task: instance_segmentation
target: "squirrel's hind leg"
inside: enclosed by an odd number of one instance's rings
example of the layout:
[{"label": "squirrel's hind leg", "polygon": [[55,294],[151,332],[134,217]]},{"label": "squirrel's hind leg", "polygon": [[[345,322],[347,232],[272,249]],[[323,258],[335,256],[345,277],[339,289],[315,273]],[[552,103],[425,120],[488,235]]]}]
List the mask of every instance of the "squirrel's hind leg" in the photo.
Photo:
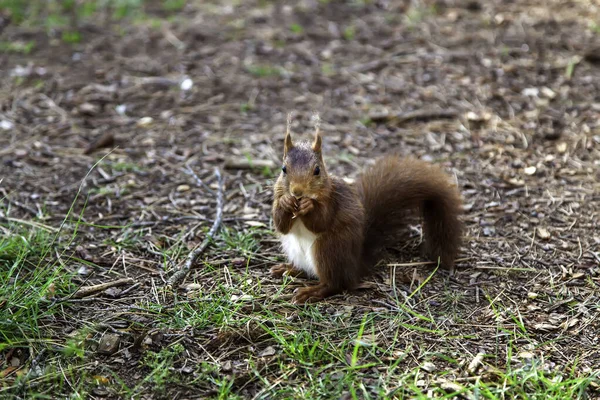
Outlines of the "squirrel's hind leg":
[{"label": "squirrel's hind leg", "polygon": [[328,297],[339,293],[343,291],[343,289],[334,287],[322,283],[314,286],[304,287],[297,289],[296,293],[294,297],[293,302],[296,304],[312,303],[320,301]]},{"label": "squirrel's hind leg", "polygon": [[308,277],[302,270],[296,268],[291,264],[287,263],[283,263],[273,266],[270,270],[272,277],[281,277],[285,275],[292,277]]}]

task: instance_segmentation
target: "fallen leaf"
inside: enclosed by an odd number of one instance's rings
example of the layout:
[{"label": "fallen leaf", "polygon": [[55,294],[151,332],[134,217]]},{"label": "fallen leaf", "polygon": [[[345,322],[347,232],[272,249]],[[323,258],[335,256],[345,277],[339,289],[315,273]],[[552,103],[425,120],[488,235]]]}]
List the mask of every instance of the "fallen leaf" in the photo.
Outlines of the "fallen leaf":
[{"label": "fallen leaf", "polygon": [[96,382],[96,384],[106,385],[110,382],[108,377],[103,376],[99,375],[95,375],[92,377]]},{"label": "fallen leaf", "polygon": [[579,319],[577,318],[573,318],[573,319],[566,321],[565,321],[561,324],[561,328],[564,330],[567,330],[571,328],[579,323]]},{"label": "fallen leaf", "polygon": [[259,357],[265,357],[272,356],[276,354],[276,350],[271,346],[270,346],[265,349],[259,354]]},{"label": "fallen leaf", "polygon": [[230,299],[232,300],[230,301],[249,301],[253,299],[253,296],[246,294],[244,295],[239,296],[237,295],[232,295]]},{"label": "fallen leaf", "polygon": [[542,323],[534,325],[534,329],[539,331],[543,331],[550,332],[559,329],[559,326],[554,325],[545,323]]},{"label": "fallen leaf", "polygon": [[455,382],[448,381],[444,381],[440,383],[440,387],[444,390],[448,392],[461,392],[465,389],[464,388],[463,386]]},{"label": "fallen leaf", "polygon": [[0,377],[5,377],[12,373],[13,372],[19,368],[14,366],[10,366],[4,369],[5,370],[0,371]]},{"label": "fallen leaf", "polygon": [[186,285],[184,285],[184,289],[189,291],[192,290],[197,290],[202,288],[202,285],[201,285],[197,283],[190,283]]},{"label": "fallen leaf", "polygon": [[532,359],[534,356],[535,355],[530,352],[524,351],[520,352],[519,352],[517,356],[520,358],[525,359]]},{"label": "fallen leaf", "polygon": [[482,363],[482,362],[484,355],[483,353],[478,353],[469,364],[467,368],[467,371],[472,374],[476,372],[476,371]]}]

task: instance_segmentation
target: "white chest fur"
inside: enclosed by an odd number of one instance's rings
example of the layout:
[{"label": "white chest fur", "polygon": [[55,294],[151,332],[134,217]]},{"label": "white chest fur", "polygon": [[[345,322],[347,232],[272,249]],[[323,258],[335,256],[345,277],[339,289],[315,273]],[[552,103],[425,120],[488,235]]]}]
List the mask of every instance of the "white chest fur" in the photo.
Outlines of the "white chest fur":
[{"label": "white chest fur", "polygon": [[317,236],[306,228],[303,222],[298,219],[294,223],[289,233],[281,236],[281,242],[284,251],[287,255],[289,262],[297,268],[301,269],[306,272],[309,276],[317,277],[314,253],[314,246]]}]

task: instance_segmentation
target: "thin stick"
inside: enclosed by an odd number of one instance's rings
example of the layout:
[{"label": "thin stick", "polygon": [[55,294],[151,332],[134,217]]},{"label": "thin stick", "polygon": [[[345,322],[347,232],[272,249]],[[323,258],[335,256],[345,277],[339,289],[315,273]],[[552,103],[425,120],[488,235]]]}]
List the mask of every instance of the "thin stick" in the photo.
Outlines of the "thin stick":
[{"label": "thin stick", "polygon": [[532,272],[539,271],[533,268],[515,267],[504,267],[484,266],[475,266],[472,268],[476,269],[487,270],[511,271],[530,272]]},{"label": "thin stick", "polygon": [[91,295],[105,290],[109,288],[121,286],[129,284],[135,281],[131,278],[124,278],[118,280],[99,284],[95,285],[82,287],[74,293],[71,297],[77,299],[86,297]]},{"label": "thin stick", "polygon": [[190,253],[185,263],[177,269],[173,275],[168,279],[167,284],[170,288],[174,286],[185,278],[192,266],[200,255],[203,253],[208,246],[221,225],[223,213],[224,196],[223,191],[223,181],[222,176],[218,168],[215,168],[215,174],[218,181],[217,206],[216,217],[212,226],[200,246]]},{"label": "thin stick", "polygon": [[59,231],[59,229],[40,223],[33,221],[24,220],[16,218],[8,217],[1,217],[0,215],[0,219],[19,224],[31,226],[36,228],[45,230],[49,232],[55,233]]},{"label": "thin stick", "polygon": [[[388,267],[409,267],[413,266],[432,265],[437,265],[438,263],[439,262],[428,261],[424,261],[426,262],[421,262],[401,263],[397,263],[387,264]],[[456,263],[470,260],[472,258],[463,258],[459,259],[454,260]]]},{"label": "thin stick", "polygon": [[189,165],[186,165],[186,169],[184,172],[191,176],[195,179],[196,183],[201,186],[206,190],[213,196],[217,196],[217,195],[205,182],[201,180]]}]

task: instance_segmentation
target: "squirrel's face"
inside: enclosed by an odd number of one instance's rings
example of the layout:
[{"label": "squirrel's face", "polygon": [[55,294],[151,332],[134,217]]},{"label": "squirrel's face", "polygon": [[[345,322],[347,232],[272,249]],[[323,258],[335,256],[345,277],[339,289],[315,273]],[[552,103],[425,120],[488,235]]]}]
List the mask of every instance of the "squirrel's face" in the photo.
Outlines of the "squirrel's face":
[{"label": "squirrel's face", "polygon": [[309,143],[299,143],[286,151],[283,162],[281,177],[281,181],[289,194],[298,199],[305,197],[317,199],[319,195],[323,193],[323,188],[327,182],[327,175],[323,161],[320,152],[315,152]]}]

